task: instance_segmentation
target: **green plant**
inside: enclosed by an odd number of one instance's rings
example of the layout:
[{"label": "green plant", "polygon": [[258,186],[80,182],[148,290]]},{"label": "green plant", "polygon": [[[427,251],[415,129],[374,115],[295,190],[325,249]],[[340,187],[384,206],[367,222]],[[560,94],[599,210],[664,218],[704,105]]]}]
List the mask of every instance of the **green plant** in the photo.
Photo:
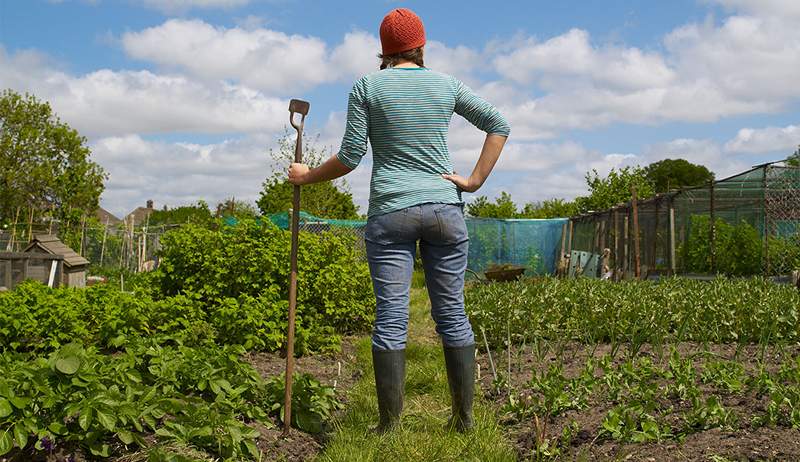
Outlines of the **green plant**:
[{"label": "green plant", "polygon": [[[343,407],[342,403],[336,398],[333,388],[322,384],[312,376],[308,374],[297,374],[293,377],[292,390],[292,425],[302,430],[312,433],[322,432],[324,423],[331,418],[333,412]],[[285,377],[277,376],[267,384],[267,395],[273,403],[271,411],[282,421],[284,414],[283,398],[285,391]]]}]

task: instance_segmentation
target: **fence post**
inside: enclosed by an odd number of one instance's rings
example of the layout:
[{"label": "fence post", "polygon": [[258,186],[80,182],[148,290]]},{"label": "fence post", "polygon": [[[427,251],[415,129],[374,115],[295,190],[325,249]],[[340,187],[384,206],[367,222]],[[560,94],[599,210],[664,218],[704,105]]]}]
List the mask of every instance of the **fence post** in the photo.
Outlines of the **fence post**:
[{"label": "fence post", "polygon": [[104,231],[102,243],[101,248],[100,265],[102,268],[103,264],[104,258],[104,253],[106,244],[107,234],[108,229],[109,217],[106,217],[106,221],[104,225]]},{"label": "fence post", "polygon": [[33,220],[34,210],[32,204],[31,206],[29,217],[28,230],[27,238],[28,236],[28,242],[32,242],[32,230]]},{"label": "fence post", "polygon": [[714,180],[711,180],[709,189],[710,201],[710,233],[709,238],[710,258],[711,272],[716,273],[716,260],[715,237],[715,199]]},{"label": "fence post", "polygon": [[619,263],[619,211],[615,208],[613,212],[614,230],[614,252],[613,257],[614,265],[614,269],[615,275],[620,266]]},{"label": "fence post", "polygon": [[635,263],[634,271],[635,277],[637,280],[641,278],[640,267],[640,255],[639,226],[637,196],[636,186],[632,185],[632,202],[633,224],[634,252],[634,265]]},{"label": "fence post", "polygon": [[669,210],[669,250],[670,266],[673,276],[676,272],[676,261],[675,244],[676,240],[675,231],[675,224],[674,203],[672,199],[670,199]]},{"label": "fence post", "polygon": [[574,222],[572,218],[570,218],[569,221],[569,232],[568,249],[568,253],[571,258],[572,248],[573,250],[574,226]]},{"label": "fence post", "polygon": [[82,216],[81,225],[81,232],[80,245],[79,254],[83,257],[85,253],[84,248],[85,238],[85,234],[86,216],[84,215]]},{"label": "fence post", "polygon": [[562,226],[560,252],[555,262],[556,272],[563,266],[566,242],[567,226],[566,221]]},{"label": "fence post", "polygon": [[762,207],[764,215],[764,227],[763,231],[764,235],[764,276],[769,276],[771,269],[771,263],[769,251],[770,219],[770,212],[767,201],[767,191],[768,185],[767,178],[768,166],[763,166],[762,185]]},{"label": "fence post", "polygon": [[660,219],[659,219],[661,198],[657,197],[655,200],[655,207],[654,230],[651,260],[651,268],[655,269],[657,263],[658,241]]},{"label": "fence post", "polygon": [[14,251],[14,242],[16,238],[16,229],[18,225],[19,214],[20,212],[20,207],[18,206],[17,208],[13,226],[12,227],[12,234],[6,249],[8,251]]},{"label": "fence post", "polygon": [[630,209],[626,208],[626,215],[624,216],[623,233],[624,260],[623,261],[623,277],[629,270],[629,262],[630,258],[629,247],[630,231],[629,233],[630,222]]}]

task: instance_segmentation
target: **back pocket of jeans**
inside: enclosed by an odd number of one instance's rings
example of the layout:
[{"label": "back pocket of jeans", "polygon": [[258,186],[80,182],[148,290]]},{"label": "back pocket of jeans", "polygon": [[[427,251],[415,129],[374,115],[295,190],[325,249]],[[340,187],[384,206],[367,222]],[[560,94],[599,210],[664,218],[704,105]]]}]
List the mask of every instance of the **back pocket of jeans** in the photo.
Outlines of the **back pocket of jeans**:
[{"label": "back pocket of jeans", "polygon": [[435,210],[435,213],[439,229],[439,244],[457,244],[468,240],[468,236],[462,208],[458,205],[448,204]]}]

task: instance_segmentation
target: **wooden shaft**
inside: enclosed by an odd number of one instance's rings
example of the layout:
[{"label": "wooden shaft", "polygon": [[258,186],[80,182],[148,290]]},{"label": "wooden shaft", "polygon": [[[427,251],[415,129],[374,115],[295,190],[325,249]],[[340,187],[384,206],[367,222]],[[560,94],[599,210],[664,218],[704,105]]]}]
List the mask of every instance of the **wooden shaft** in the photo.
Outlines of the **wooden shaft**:
[{"label": "wooden shaft", "polygon": [[[289,295],[288,323],[286,357],[285,395],[284,404],[284,436],[289,433],[291,426],[291,415],[292,387],[294,363],[294,350],[295,316],[297,300],[297,280],[298,270],[297,257],[299,241],[300,186],[293,186],[293,206],[291,224],[291,241]],[[302,124],[297,130],[297,138],[295,152],[295,163],[302,163]]]}]

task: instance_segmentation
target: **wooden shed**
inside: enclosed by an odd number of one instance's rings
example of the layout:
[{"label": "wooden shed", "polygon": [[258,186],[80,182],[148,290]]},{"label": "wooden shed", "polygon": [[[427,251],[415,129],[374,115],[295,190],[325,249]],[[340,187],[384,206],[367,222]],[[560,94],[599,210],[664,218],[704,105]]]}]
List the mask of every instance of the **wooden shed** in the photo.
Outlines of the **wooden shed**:
[{"label": "wooden shed", "polygon": [[33,279],[51,287],[57,287],[62,277],[63,267],[63,256],[40,253],[0,252],[0,291],[13,289],[17,285],[26,280]]},{"label": "wooden shed", "polygon": [[81,256],[62,242],[55,235],[35,235],[33,240],[23,251],[23,253],[35,253],[55,255],[59,255],[63,257],[63,267],[60,273],[59,285],[70,287],[85,287],[86,283],[86,272],[90,262],[85,258]]}]

